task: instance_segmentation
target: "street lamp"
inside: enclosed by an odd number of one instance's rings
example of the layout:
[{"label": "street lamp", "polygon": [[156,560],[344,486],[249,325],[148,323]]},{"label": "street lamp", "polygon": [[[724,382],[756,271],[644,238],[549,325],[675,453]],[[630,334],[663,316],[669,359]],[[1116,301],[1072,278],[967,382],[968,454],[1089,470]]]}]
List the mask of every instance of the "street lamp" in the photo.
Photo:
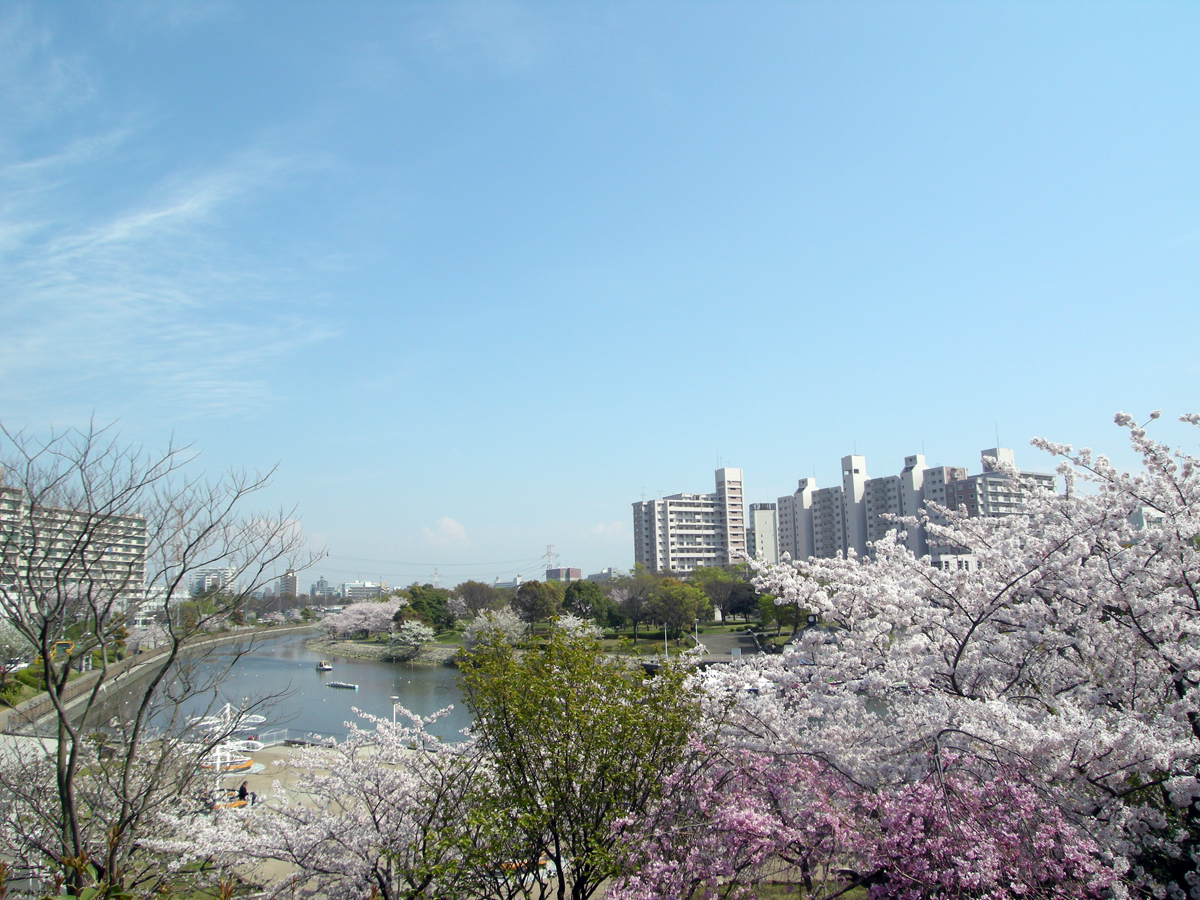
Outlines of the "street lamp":
[{"label": "street lamp", "polygon": [[400,699],[399,695],[391,695],[392,705],[392,714],[393,726],[397,725],[396,724],[396,709],[397,703]]}]

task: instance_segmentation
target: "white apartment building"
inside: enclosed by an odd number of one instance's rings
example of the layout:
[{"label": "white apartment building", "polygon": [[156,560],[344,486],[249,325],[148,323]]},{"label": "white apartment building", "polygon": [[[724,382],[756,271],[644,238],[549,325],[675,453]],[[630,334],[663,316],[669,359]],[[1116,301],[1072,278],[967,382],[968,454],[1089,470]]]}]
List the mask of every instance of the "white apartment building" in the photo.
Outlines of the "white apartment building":
[{"label": "white apartment building", "polygon": [[761,558],[772,563],[779,562],[779,549],[776,503],[754,503],[749,506],[746,533],[746,552],[750,558]]},{"label": "white apartment building", "polygon": [[778,498],[777,505],[778,529],[778,542],[780,559],[785,552],[792,559],[807,559],[816,556],[813,529],[813,494],[817,490],[815,478],[799,479],[799,486],[794,494]]},{"label": "white apartment building", "polygon": [[365,581],[353,581],[340,584],[340,598],[350,601],[381,597],[388,587],[384,584]]},{"label": "white apartment building", "polygon": [[190,593],[195,596],[216,591],[237,593],[240,589],[236,582],[240,571],[235,567],[204,567],[195,569],[188,574],[188,585]]},{"label": "white apartment building", "polygon": [[746,527],[743,496],[742,469],[722,468],[715,471],[716,491],[710,494],[676,494],[660,499],[633,503],[635,563],[655,572],[689,573],[698,566],[727,566],[740,560],[746,551]]},{"label": "white apartment building", "polygon": [[93,595],[102,605],[112,600],[115,609],[127,614],[136,614],[145,597],[146,519],[136,515],[108,515],[72,509],[30,505],[22,491],[16,488],[0,487],[0,590],[15,592],[64,591]]},{"label": "white apartment building", "polygon": [[[860,557],[868,552],[870,544],[898,527],[894,517],[917,516],[932,504],[953,509],[963,508],[971,516],[1002,516],[1017,513],[1023,508],[1028,483],[1054,490],[1054,475],[1020,472],[1020,482],[995,469],[998,462],[1016,466],[1012,449],[994,448],[982,451],[983,473],[968,476],[964,467],[928,467],[922,454],[907,456],[901,474],[868,479],[864,456],[847,456],[842,459],[842,486],[817,489],[813,478],[801,479],[794,495],[779,498],[779,551],[795,559],[846,555],[852,548]],[[913,555],[924,556],[933,552],[940,567],[970,568],[973,563],[950,548],[931,548],[924,526],[905,527],[904,541]]]},{"label": "white apartment building", "polygon": [[281,597],[288,595],[294,598],[298,596],[298,578],[294,570],[288,569],[285,574],[277,579],[276,595]]},{"label": "white apartment building", "polygon": [[[790,520],[786,529],[793,540],[790,544],[780,543],[780,551],[789,553],[790,558],[833,557],[853,549],[860,555],[866,553],[867,521],[865,501],[867,478],[865,458],[856,454],[842,458],[842,486],[815,489],[815,479],[802,479],[798,490],[787,504],[782,497],[779,501],[780,506],[787,505]],[[812,536],[810,546],[807,537],[808,533]]]}]

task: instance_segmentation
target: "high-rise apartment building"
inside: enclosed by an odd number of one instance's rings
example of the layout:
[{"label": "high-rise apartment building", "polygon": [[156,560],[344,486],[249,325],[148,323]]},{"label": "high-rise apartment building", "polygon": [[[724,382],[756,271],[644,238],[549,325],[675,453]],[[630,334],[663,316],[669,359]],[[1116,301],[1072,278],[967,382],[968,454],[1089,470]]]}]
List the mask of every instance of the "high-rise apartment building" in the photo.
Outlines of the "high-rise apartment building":
[{"label": "high-rise apartment building", "polygon": [[276,595],[281,597],[289,596],[294,599],[298,596],[298,578],[294,570],[288,569],[285,574],[277,579],[277,584]]},{"label": "high-rise apartment building", "polygon": [[[1016,465],[1012,449],[994,448],[982,451],[983,473],[968,476],[963,467],[928,467],[922,454],[906,456],[901,474],[868,479],[864,456],[847,456],[842,459],[842,486],[817,489],[813,478],[802,479],[794,495],[778,498],[780,551],[795,559],[846,555],[852,548],[860,557],[869,551],[869,545],[894,529],[903,528],[905,545],[918,557],[937,549],[940,554],[954,553],[952,548],[930,548],[928,533],[924,526],[899,526],[894,519],[930,512],[934,522],[940,521],[929,504],[954,509],[964,509],[971,516],[1002,516],[1017,513],[1023,508],[1029,485],[1054,490],[1054,475],[1021,472],[1018,480],[996,469],[998,464]],[[961,568],[970,563],[956,558],[954,562]]]},{"label": "high-rise apartment building", "polygon": [[660,499],[633,503],[635,563],[655,572],[688,573],[698,566],[726,566],[741,560],[746,551],[746,526],[743,499],[742,469],[722,468],[715,471],[716,491],[710,494],[676,494]]},{"label": "high-rise apartment building", "polygon": [[760,558],[776,564],[779,560],[779,549],[776,503],[755,503],[749,505],[746,533],[746,553],[751,558]]},{"label": "high-rise apartment building", "polygon": [[807,559],[816,556],[813,529],[813,494],[816,489],[816,478],[800,479],[797,491],[792,495],[780,497],[777,502],[778,528],[778,542],[780,555],[787,553],[791,558]]},{"label": "high-rise apartment building", "polygon": [[133,617],[146,596],[145,576],[147,531],[145,518],[137,515],[106,515],[95,512],[30,504],[21,489],[0,487],[0,589],[15,592],[68,591],[89,596]]}]

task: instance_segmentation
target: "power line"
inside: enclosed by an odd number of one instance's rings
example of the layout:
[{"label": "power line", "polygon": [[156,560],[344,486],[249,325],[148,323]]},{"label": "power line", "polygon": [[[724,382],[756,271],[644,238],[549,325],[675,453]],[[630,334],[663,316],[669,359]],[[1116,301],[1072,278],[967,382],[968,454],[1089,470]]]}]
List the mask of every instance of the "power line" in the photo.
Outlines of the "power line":
[{"label": "power line", "polygon": [[512,560],[485,562],[452,563],[423,561],[417,562],[386,560],[329,554],[323,558],[334,560],[340,560],[399,566],[407,566],[424,568],[439,567],[477,567],[507,565],[520,565],[533,563],[543,559],[544,555],[530,559],[528,558]]}]

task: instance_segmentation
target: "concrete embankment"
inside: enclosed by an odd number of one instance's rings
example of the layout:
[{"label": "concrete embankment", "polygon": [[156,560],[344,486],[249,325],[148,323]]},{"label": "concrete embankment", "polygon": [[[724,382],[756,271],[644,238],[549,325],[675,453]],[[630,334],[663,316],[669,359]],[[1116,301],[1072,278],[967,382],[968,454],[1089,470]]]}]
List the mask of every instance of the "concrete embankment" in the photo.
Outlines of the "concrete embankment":
[{"label": "concrete embankment", "polygon": [[[100,692],[105,702],[116,702],[123,692],[159,672],[169,656],[164,648],[156,648],[110,664],[105,671],[97,669],[83,674],[67,685],[62,697],[68,713],[75,713],[87,702],[101,680]],[[183,649],[184,654],[192,655],[222,644],[248,641],[259,642],[296,633],[315,630],[318,626],[307,625],[269,628],[249,628],[203,636],[188,642]],[[54,714],[54,705],[49,695],[44,692],[12,708],[0,710],[0,733],[9,733],[15,730],[34,727]]]}]

